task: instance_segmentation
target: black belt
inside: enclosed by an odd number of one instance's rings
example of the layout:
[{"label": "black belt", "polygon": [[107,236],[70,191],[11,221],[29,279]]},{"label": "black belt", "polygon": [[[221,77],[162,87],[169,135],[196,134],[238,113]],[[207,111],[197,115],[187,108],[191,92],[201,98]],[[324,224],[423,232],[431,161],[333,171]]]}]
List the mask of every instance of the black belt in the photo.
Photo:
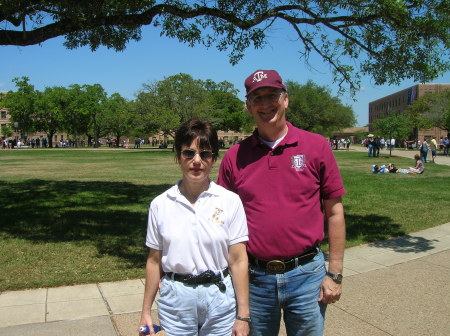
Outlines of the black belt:
[{"label": "black belt", "polygon": [[266,261],[264,260],[258,259],[253,256],[249,254],[248,257],[249,263],[250,265],[265,269],[271,273],[276,274],[284,273],[289,271],[301,265],[303,265],[311,261],[319,252],[319,247],[315,246],[315,247],[300,255],[289,259],[283,259]]},{"label": "black belt", "polygon": [[[222,276],[221,273],[217,274],[210,270],[209,270],[197,275],[184,274],[180,274],[169,272],[165,274],[174,280],[190,285],[194,285],[207,284],[211,283],[217,285],[221,291],[225,291],[226,287],[222,280]],[[222,271],[223,277],[229,276],[229,269],[227,268]]]}]

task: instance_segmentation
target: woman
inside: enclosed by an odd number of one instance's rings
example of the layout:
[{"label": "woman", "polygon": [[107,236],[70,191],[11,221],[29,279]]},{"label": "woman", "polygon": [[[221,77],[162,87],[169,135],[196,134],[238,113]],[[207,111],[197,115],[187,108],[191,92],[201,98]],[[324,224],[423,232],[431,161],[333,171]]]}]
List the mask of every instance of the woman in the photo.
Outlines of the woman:
[{"label": "woman", "polygon": [[426,138],[425,137],[420,147],[420,149],[421,159],[423,163],[426,163],[427,155],[429,146],[427,140],[426,142]]},{"label": "woman", "polygon": [[226,335],[245,336],[249,334],[248,269],[248,262],[245,243],[248,239],[248,235],[245,213],[239,197],[214,183],[209,176],[212,167],[218,157],[219,145],[217,134],[209,123],[198,120],[192,120],[183,124],[176,133],[175,140],[176,159],[180,167],[183,177],[171,188],[154,199],[150,205],[146,243],[150,250],[146,266],[146,282],[140,326],[150,326],[150,335],[154,335],[150,311],[161,280],[158,314],[160,323],[167,335]]},{"label": "woman", "polygon": [[416,166],[414,167],[409,167],[409,174],[421,174],[424,170],[424,165],[419,155],[417,153],[414,158],[416,161]]}]

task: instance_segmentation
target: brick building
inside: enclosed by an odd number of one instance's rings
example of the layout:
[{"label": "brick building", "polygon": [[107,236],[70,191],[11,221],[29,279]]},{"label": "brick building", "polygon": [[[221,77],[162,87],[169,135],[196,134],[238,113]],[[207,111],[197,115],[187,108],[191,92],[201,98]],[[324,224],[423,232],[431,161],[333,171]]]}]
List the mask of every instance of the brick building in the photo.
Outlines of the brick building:
[{"label": "brick building", "polygon": [[[438,93],[450,89],[450,84],[418,84],[409,88],[402,90],[369,103],[369,125],[373,123],[376,119],[384,118],[394,113],[399,114],[416,101],[420,97],[426,94],[433,93]],[[411,141],[415,138],[419,139],[428,138],[434,136],[438,139],[443,136],[447,136],[447,132],[436,127],[435,128],[426,130],[422,129],[411,131]],[[371,128],[370,131],[374,131]]]}]

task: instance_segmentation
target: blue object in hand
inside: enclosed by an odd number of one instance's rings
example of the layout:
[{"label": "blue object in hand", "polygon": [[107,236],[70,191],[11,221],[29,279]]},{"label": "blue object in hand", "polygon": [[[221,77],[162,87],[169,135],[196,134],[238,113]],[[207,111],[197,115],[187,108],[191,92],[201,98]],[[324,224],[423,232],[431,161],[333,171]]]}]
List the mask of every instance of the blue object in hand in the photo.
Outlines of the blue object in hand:
[{"label": "blue object in hand", "polygon": [[[146,334],[150,334],[150,328],[147,326],[143,326],[139,328],[139,331],[142,333]],[[163,329],[159,326],[155,324],[152,325],[152,326],[155,333],[156,333],[162,330]]]}]

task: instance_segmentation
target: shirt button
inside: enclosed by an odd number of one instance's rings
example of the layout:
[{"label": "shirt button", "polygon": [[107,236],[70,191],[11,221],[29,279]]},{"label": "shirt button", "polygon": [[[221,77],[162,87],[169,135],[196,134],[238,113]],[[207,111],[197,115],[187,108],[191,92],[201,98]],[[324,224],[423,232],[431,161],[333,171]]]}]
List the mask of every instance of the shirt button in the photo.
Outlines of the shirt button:
[{"label": "shirt button", "polygon": [[273,152],[272,151],[270,155],[273,156],[276,154]]}]

